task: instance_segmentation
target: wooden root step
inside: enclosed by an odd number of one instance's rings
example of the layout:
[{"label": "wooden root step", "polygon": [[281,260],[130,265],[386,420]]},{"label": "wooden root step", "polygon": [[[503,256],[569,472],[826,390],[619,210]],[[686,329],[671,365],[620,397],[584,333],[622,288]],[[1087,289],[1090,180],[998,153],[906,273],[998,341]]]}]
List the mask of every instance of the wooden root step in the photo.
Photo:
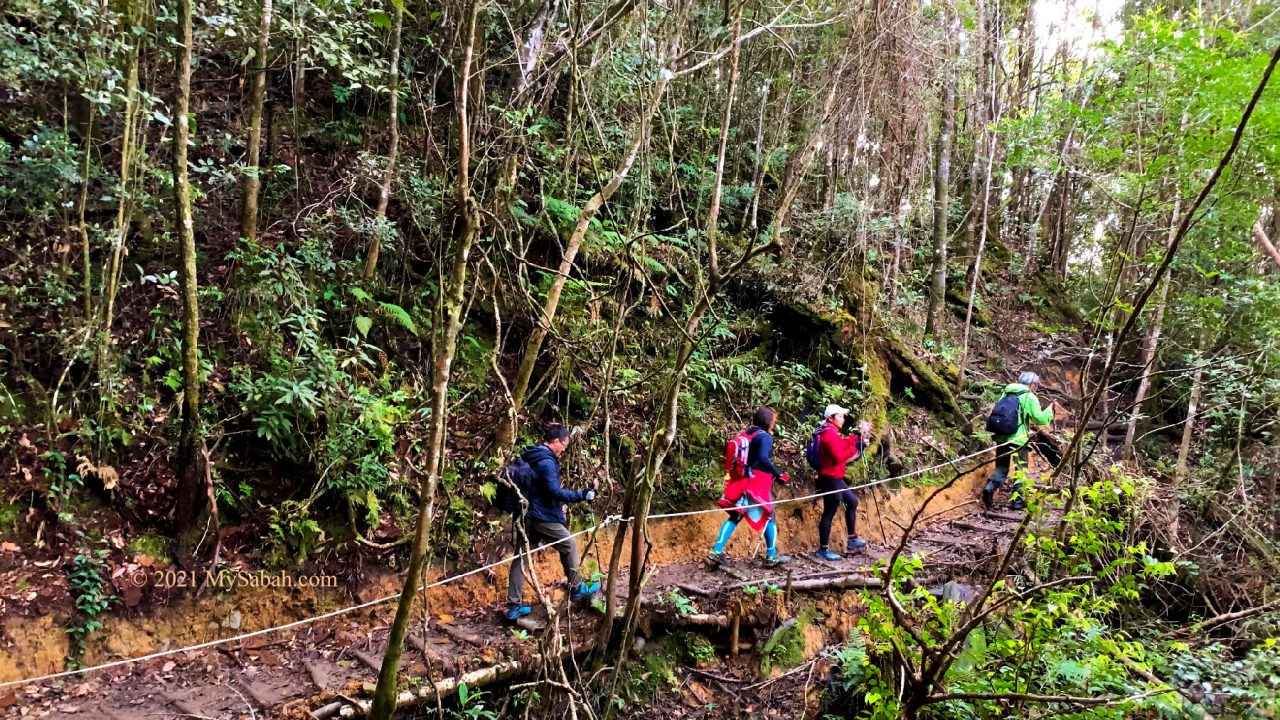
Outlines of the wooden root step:
[{"label": "wooden root step", "polygon": [[472,645],[478,648],[483,648],[486,644],[483,639],[458,627],[448,624],[440,624],[436,626],[443,632],[458,641]]},{"label": "wooden root step", "polygon": [[195,717],[216,717],[217,713],[209,710],[193,702],[188,698],[182,696],[174,692],[166,692],[161,695],[169,704],[185,715]]},{"label": "wooden root step", "polygon": [[369,669],[375,672],[379,672],[381,668],[381,655],[376,657],[370,654],[357,649],[351,649],[350,653],[364,665]]}]

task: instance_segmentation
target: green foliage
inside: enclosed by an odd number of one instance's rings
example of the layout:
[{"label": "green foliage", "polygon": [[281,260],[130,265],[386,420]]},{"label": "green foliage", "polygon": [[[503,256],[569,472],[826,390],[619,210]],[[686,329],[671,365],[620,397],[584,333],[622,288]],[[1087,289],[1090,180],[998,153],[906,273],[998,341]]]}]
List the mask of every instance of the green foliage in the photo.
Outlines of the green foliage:
[{"label": "green foliage", "polygon": [[101,617],[120,599],[108,591],[110,571],[105,560],[107,554],[103,549],[81,552],[73,558],[67,579],[67,588],[75,607],[75,615],[66,629],[70,642],[70,651],[67,658],[68,665],[74,668],[80,667],[88,636],[102,627]]},{"label": "green foliage", "polygon": [[458,687],[458,709],[451,714],[459,720],[497,720],[497,714],[486,706],[484,699],[488,694],[482,691],[473,691],[464,683],[460,683]]},{"label": "green foliage", "polygon": [[42,471],[48,487],[48,496],[51,504],[58,514],[60,520],[67,522],[72,521],[72,499],[77,490],[83,487],[84,481],[80,475],[69,468],[67,456],[55,450],[49,450],[40,455],[44,463]]},{"label": "green foliage", "polygon": [[678,614],[685,615],[698,612],[697,608],[693,601],[682,593],[679,589],[672,589],[667,593],[666,598],[667,602],[675,609]]}]

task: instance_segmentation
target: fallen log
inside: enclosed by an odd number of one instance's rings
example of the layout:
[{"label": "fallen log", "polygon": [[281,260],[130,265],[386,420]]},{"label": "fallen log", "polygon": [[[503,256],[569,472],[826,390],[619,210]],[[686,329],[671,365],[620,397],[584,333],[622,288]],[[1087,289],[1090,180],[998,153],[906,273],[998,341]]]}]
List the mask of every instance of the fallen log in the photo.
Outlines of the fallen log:
[{"label": "fallen log", "polygon": [[678,583],[674,586],[682,590],[691,594],[703,597],[713,597],[716,593],[705,588],[687,583]]},{"label": "fallen log", "polygon": [[855,573],[851,573],[842,576],[831,578],[818,578],[806,580],[796,580],[791,583],[791,590],[796,591],[816,591],[851,588],[874,588],[881,587],[881,579]]},{"label": "fallen log", "polygon": [[[395,707],[397,711],[413,708],[425,703],[438,701],[457,693],[459,686],[464,684],[471,689],[482,687],[533,672],[543,664],[541,656],[536,655],[528,660],[509,660],[430,683],[426,683],[415,689],[401,691],[396,695]],[[371,700],[344,697],[311,711],[311,717],[315,720],[330,720],[334,718],[354,718],[366,716],[370,708]],[[573,655],[590,652],[594,647],[594,642],[590,641],[562,651],[556,659],[557,663]]]}]

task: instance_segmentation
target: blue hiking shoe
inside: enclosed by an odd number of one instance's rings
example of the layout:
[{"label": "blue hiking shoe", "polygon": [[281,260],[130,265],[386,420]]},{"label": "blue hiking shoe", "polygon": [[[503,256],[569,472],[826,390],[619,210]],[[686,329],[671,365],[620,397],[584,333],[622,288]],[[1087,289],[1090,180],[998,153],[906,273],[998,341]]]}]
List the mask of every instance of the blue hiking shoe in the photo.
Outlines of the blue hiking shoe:
[{"label": "blue hiking shoe", "polygon": [[589,598],[596,594],[600,589],[600,582],[591,583],[581,582],[573,588],[570,595],[571,601],[575,603],[580,602]]},{"label": "blue hiking shoe", "polygon": [[506,621],[513,622],[532,613],[532,609],[529,605],[510,605],[505,613]]},{"label": "blue hiking shoe", "polygon": [[867,542],[860,538],[855,537],[853,538],[849,538],[847,542],[847,553],[853,553],[862,552],[867,546]]},{"label": "blue hiking shoe", "polygon": [[827,548],[822,548],[814,553],[816,557],[822,560],[834,562],[842,559],[843,557]]}]

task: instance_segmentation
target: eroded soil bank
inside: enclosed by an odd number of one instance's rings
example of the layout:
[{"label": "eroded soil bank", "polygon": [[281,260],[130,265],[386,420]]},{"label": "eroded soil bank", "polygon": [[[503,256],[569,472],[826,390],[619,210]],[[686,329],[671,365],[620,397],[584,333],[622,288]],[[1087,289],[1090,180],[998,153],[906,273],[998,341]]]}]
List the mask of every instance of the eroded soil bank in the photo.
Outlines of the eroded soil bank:
[{"label": "eroded soil bank", "polygon": [[[194,590],[174,603],[142,611],[116,610],[105,619],[104,627],[90,637],[83,662],[92,665],[232,636],[303,619],[381,597],[395,596],[400,577],[386,568],[368,572],[366,581],[357,587],[315,588],[246,588],[196,598]],[[39,617],[10,617],[0,624],[4,644],[0,651],[0,683],[64,670],[69,645],[65,629],[69,618],[52,614]],[[705,555],[724,516],[721,511],[700,515],[659,520],[650,523],[651,562],[655,567],[694,562]],[[929,487],[879,488],[862,491],[858,515],[859,533],[871,543],[896,542],[913,514],[934,488]],[[504,600],[507,576],[505,565],[428,591],[431,613],[445,615],[482,605],[498,605]],[[821,499],[779,505],[779,545],[783,553],[807,553],[817,548],[817,523],[821,513]],[[927,514],[939,520],[970,508],[988,471],[985,466],[966,474],[934,501]],[[611,525],[583,539],[585,572],[605,572],[617,529]],[[764,552],[759,535],[742,526],[729,544],[730,555],[744,557]],[[538,576],[556,582],[562,575],[553,552],[543,551],[537,560]],[[778,489],[776,500],[812,494],[812,485],[802,480]],[[837,517],[831,544],[841,547],[845,536],[842,517]],[[485,565],[509,554],[508,547],[479,557]],[[435,567],[430,574],[433,581],[460,569]],[[623,569],[629,553],[623,553]]]}]

